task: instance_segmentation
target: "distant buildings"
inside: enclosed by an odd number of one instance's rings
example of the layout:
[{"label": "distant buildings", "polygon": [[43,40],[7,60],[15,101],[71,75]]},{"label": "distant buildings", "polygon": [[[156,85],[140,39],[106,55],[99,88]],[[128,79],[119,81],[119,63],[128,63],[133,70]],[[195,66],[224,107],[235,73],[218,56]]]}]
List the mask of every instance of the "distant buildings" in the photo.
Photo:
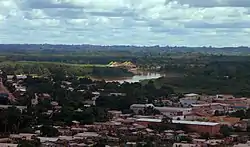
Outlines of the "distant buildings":
[{"label": "distant buildings", "polygon": [[130,108],[134,113],[139,114],[139,112],[143,112],[145,109],[146,108],[150,107],[154,109],[159,111],[161,114],[172,118],[176,118],[183,119],[184,116],[188,114],[192,113],[192,108],[173,107],[156,107],[152,104],[134,104],[130,106]]}]

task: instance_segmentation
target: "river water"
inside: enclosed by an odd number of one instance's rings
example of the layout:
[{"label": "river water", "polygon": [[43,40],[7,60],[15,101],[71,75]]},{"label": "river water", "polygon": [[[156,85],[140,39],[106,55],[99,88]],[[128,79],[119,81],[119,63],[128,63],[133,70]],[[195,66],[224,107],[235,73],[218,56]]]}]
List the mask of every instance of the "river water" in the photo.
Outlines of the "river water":
[{"label": "river water", "polygon": [[109,79],[111,78],[107,79],[104,79],[105,81],[110,82],[117,82],[122,83],[126,82],[130,83],[139,82],[143,80],[156,79],[161,77],[165,75],[163,75],[158,73],[154,73],[146,72],[148,73],[144,73],[136,75],[135,75],[131,77],[115,78]]}]

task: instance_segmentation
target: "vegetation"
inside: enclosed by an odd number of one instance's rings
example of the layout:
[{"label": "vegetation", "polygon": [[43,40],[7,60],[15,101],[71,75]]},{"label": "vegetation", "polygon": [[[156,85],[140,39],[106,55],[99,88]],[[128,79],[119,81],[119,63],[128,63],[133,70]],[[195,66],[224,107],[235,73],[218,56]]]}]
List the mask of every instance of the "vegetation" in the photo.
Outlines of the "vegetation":
[{"label": "vegetation", "polygon": [[21,61],[19,62],[4,62],[0,63],[0,68],[4,71],[9,74],[26,74],[44,76],[48,76],[52,74],[57,74],[55,73],[60,72],[63,76],[67,75],[68,76],[88,76],[103,77],[118,76],[116,77],[125,76],[132,76],[133,74],[125,69],[119,68],[115,68],[105,67],[105,65],[93,65],[85,64],[87,65],[79,64],[71,64],[48,62],[25,62]]},{"label": "vegetation", "polygon": [[249,50],[247,47],[227,48],[210,48],[202,47],[198,48],[176,47],[161,47],[157,46],[140,48],[141,47],[125,46],[102,46],[80,45],[74,46],[66,45],[51,45],[46,44],[42,45],[0,45],[1,50],[0,55],[3,62],[0,63],[0,68],[7,72],[9,74],[20,74],[22,73],[40,75],[50,75],[56,72],[60,72],[64,75],[104,77],[126,77],[134,75],[123,68],[108,68],[106,65],[117,62],[124,63],[134,63],[142,70],[152,70],[166,74],[166,77],[155,80],[155,86],[160,87],[165,84],[181,93],[185,93],[192,92],[209,94],[222,93],[232,94],[242,96],[250,96],[250,84],[249,80],[250,75],[248,71],[250,65]]},{"label": "vegetation", "polygon": [[[27,89],[26,94],[22,95],[16,100],[15,104],[22,105],[27,105],[27,111],[22,112],[18,109],[13,107],[0,111],[0,132],[6,134],[23,132],[34,133],[35,127],[40,126],[41,135],[51,137],[61,135],[53,126],[60,126],[71,125],[76,121],[82,124],[92,124],[95,122],[104,122],[109,119],[108,114],[108,110],[119,110],[125,113],[132,113],[129,109],[130,105],[137,103],[144,104],[149,103],[153,103],[160,106],[165,105],[160,101],[171,96],[180,97],[181,93],[187,93],[192,92],[210,94],[233,94],[237,96],[250,96],[250,73],[248,72],[250,67],[250,58],[246,56],[230,55],[218,55],[205,54],[206,52],[214,52],[207,49],[216,50],[209,48],[203,48],[203,52],[195,52],[191,53],[183,52],[184,47],[176,48],[181,51],[170,52],[169,47],[164,48],[158,47],[147,47],[143,50],[137,47],[120,47],[116,50],[112,47],[104,47],[101,49],[95,46],[74,46],[77,48],[72,50],[72,46],[30,45],[0,45],[1,50],[0,53],[0,68],[3,72],[2,77],[4,85],[12,92],[14,92],[14,88],[12,84],[7,84],[7,75],[29,74],[29,76],[22,83]],[[154,80],[149,80],[138,83],[126,83],[121,84],[116,82],[94,81],[88,77],[125,77],[134,75],[125,68],[112,68],[105,65],[115,62],[130,64],[135,64],[142,70],[158,72],[168,75],[170,73],[175,76],[167,76]],[[173,129],[170,125],[172,120],[164,117],[162,125],[149,126],[160,133],[167,129]],[[245,111],[240,110],[229,115],[242,118],[250,119],[250,110]],[[39,99],[36,105],[30,102],[36,98],[35,94],[47,94],[51,97],[47,99]],[[161,113],[150,107],[139,113],[147,115],[155,115]],[[221,132],[225,137],[231,134],[231,130],[222,125]],[[99,96],[95,104],[89,104],[93,99],[95,91],[101,91]],[[37,146],[36,142],[31,144],[22,141],[21,146]],[[110,93],[122,93],[122,95],[110,95]],[[204,134],[202,137],[208,139],[210,135]],[[184,141],[189,141],[189,138],[180,138]],[[98,143],[102,145],[105,140]],[[217,111],[215,115],[221,115]],[[17,82],[16,76],[13,81]],[[59,103],[55,106],[53,102]],[[178,126],[179,130],[183,126]]]}]

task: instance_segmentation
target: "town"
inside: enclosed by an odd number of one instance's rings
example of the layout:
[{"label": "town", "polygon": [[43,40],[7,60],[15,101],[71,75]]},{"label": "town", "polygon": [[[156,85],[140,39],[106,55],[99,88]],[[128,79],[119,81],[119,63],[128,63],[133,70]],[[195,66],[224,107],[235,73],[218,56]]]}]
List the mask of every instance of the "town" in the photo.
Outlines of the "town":
[{"label": "town", "polygon": [[236,97],[232,95],[224,94],[211,95],[190,93],[175,93],[173,89],[165,85],[159,88],[154,87],[153,80],[144,85],[140,83],[123,83],[99,81],[94,81],[88,78],[84,78],[57,75],[47,76],[21,75],[10,75],[1,70],[0,99],[1,134],[0,143],[0,147],[16,147],[20,145],[25,146],[59,147],[64,146],[78,147],[85,146],[101,146],[148,147],[244,147],[250,145],[249,139],[250,123],[250,99],[246,97]]}]

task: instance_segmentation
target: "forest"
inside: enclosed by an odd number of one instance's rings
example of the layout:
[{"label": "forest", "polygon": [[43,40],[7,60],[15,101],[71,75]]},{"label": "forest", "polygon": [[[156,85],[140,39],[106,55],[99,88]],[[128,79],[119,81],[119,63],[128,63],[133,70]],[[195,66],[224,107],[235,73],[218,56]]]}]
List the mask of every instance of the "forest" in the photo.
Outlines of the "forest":
[{"label": "forest", "polygon": [[250,96],[250,76],[249,72],[250,65],[249,50],[247,47],[223,48],[203,47],[199,48],[177,47],[173,47],[176,50],[170,50],[171,47],[161,47],[157,46],[147,47],[125,46],[109,46],[75,45],[53,45],[46,44],[42,45],[0,45],[0,68],[7,72],[9,74],[26,74],[43,76],[50,75],[56,72],[66,75],[82,77],[86,76],[107,77],[128,77],[134,74],[125,69],[117,68],[110,68],[106,66],[112,61],[121,62],[129,61],[137,65],[139,70],[158,72],[166,75],[170,74],[175,76],[166,76],[159,79],[155,80],[156,87],[167,84],[178,92],[186,93],[191,92],[211,94],[218,93],[222,93],[233,94],[241,96]]}]

